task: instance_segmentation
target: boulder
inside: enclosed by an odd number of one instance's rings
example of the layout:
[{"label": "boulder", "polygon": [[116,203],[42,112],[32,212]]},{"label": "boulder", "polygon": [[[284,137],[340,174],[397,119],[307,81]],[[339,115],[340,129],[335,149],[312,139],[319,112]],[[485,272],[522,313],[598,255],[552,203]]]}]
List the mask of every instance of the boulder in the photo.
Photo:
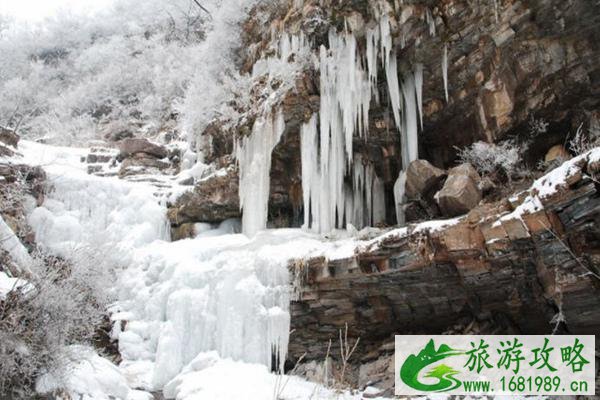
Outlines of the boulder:
[{"label": "boulder", "polygon": [[166,148],[157,144],[155,144],[145,139],[137,138],[129,138],[119,142],[118,145],[120,152],[119,158],[124,159],[133,155],[143,153],[151,157],[162,159],[168,156],[168,152]]},{"label": "boulder", "polygon": [[434,166],[426,160],[416,160],[411,162],[407,169],[406,196],[410,199],[426,198],[428,193],[435,189],[439,190],[442,181],[446,177],[447,173],[443,170]]},{"label": "boulder", "polygon": [[174,241],[182,240],[188,238],[192,238],[196,235],[195,223],[184,223],[184,224],[171,228],[171,240]]},{"label": "boulder", "polygon": [[140,156],[141,152],[135,156],[130,158],[125,159],[122,164],[119,172],[119,176],[123,177],[131,175],[136,175],[142,173],[153,173],[157,171],[161,171],[170,168],[170,163],[162,161],[158,159],[145,156]]},{"label": "boulder", "polygon": [[7,128],[1,127],[0,128],[0,142],[4,143],[5,145],[10,146],[16,148],[20,139],[20,137],[12,130]]},{"label": "boulder", "polygon": [[464,175],[469,177],[477,184],[479,184],[481,180],[480,176],[476,169],[469,163],[464,163],[456,167],[450,169],[448,173],[449,176],[454,175]]},{"label": "boulder", "polygon": [[450,170],[449,175],[442,189],[437,193],[435,197],[442,214],[449,217],[465,214],[478,205],[482,197],[481,189],[479,186],[481,179],[473,167],[469,164],[463,164]]},{"label": "boulder", "polygon": [[565,161],[571,158],[571,156],[567,150],[565,149],[563,145],[559,144],[550,148],[546,154],[544,160],[547,164],[557,159],[560,163],[561,162]]},{"label": "boulder", "polygon": [[239,181],[237,170],[233,167],[226,170],[220,170],[204,179],[199,181],[193,191],[188,192],[179,197],[175,204],[168,210],[168,217],[172,226],[179,226],[187,223],[200,222],[210,222],[208,223],[220,222],[230,218],[239,218],[241,215],[238,192],[239,186]]}]

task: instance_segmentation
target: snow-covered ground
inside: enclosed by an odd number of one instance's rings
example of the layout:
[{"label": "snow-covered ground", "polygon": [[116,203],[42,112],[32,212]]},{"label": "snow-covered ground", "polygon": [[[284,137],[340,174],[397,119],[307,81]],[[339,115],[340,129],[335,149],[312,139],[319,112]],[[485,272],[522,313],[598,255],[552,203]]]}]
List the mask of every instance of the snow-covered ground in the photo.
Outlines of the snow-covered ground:
[{"label": "snow-covered ground", "polygon": [[[49,146],[22,141],[20,162],[42,166],[47,173],[51,187],[42,206],[34,209],[28,218],[40,247],[67,258],[81,247],[95,247],[121,271],[115,289],[118,300],[112,308],[112,319],[117,322],[113,333],[118,340],[123,361],[117,369],[88,349],[77,349],[87,361],[76,363],[68,381],[73,394],[80,394],[89,399],[121,398],[136,399],[149,398],[149,391],[164,391],[168,398],[185,399],[273,399],[277,393],[281,399],[360,398],[362,395],[340,394],[296,377],[280,377],[270,372],[273,346],[278,349],[281,363],[286,354],[289,329],[289,302],[290,290],[287,264],[291,259],[313,255],[326,254],[331,257],[349,256],[358,243],[350,237],[327,242],[317,235],[294,229],[263,231],[251,239],[241,234],[223,234],[219,231],[204,233],[193,239],[170,242],[165,200],[149,182],[124,182],[115,177],[88,176],[81,159],[87,150]],[[51,375],[40,382],[40,389],[51,389],[55,384]]]}]

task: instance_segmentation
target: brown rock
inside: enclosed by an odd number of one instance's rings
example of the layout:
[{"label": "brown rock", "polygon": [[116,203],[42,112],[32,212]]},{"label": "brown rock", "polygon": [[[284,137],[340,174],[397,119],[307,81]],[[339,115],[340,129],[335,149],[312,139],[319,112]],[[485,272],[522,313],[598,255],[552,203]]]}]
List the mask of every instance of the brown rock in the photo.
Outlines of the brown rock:
[{"label": "brown rock", "polygon": [[424,198],[428,197],[426,194],[439,185],[446,175],[447,172],[434,166],[426,160],[416,160],[411,162],[407,170],[406,194],[409,199]]},{"label": "brown rock", "polygon": [[571,158],[571,156],[566,149],[562,145],[558,144],[550,148],[546,154],[544,159],[546,163],[548,163],[557,159],[562,162]]},{"label": "brown rock", "polygon": [[192,238],[196,234],[195,225],[194,223],[185,223],[179,226],[171,228],[171,237],[172,241],[183,240],[181,239]]},{"label": "brown rock", "polygon": [[119,172],[119,176],[123,177],[125,176],[134,175],[147,172],[156,172],[152,170],[159,170],[159,171],[167,169],[171,166],[169,163],[159,160],[155,158],[145,157],[134,157],[125,159],[121,165],[121,168]]},{"label": "brown rock", "polygon": [[470,177],[476,184],[479,184],[481,180],[480,176],[474,167],[469,163],[464,163],[460,165],[449,170],[448,175],[462,175]]},{"label": "brown rock", "polygon": [[176,226],[192,222],[219,222],[231,218],[238,218],[241,216],[238,193],[239,183],[236,169],[230,167],[225,174],[216,173],[198,182],[194,190],[186,193],[181,196],[173,207],[169,209],[168,214],[169,219],[172,225]]},{"label": "brown rock", "polygon": [[481,192],[475,181],[467,175],[450,175],[446,181],[443,188],[436,195],[436,199],[442,213],[446,216],[455,216],[465,214],[476,206],[481,201]]},{"label": "brown rock", "polygon": [[152,143],[146,139],[134,138],[128,138],[118,143],[120,154],[121,159],[123,159],[138,153],[144,153],[150,156],[155,157],[161,159],[167,157],[168,153],[167,149],[165,147]]}]

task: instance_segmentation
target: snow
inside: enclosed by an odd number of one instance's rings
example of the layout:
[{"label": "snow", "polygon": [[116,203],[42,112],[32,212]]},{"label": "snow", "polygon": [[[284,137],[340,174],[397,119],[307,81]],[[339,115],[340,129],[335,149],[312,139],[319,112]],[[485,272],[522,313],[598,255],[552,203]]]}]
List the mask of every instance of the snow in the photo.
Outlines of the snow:
[{"label": "snow", "polygon": [[218,400],[239,400],[246,399],[259,400],[284,399],[288,400],[319,399],[359,400],[363,396],[359,394],[352,394],[324,388],[319,385],[294,376],[279,376],[269,373],[267,369],[261,365],[242,363],[227,359],[219,359],[215,353],[207,353],[199,355],[195,365],[190,364],[186,368],[186,372],[166,385],[164,393],[166,399],[187,400],[205,399]]},{"label": "snow", "polygon": [[59,375],[54,371],[40,377],[36,383],[36,390],[42,394],[48,394],[66,387],[71,398],[85,400],[102,400],[119,399],[124,400],[133,399],[128,397],[130,393],[130,389],[118,368],[108,360],[97,355],[92,348],[80,346],[72,346],[66,351],[73,360],[65,373]]},{"label": "snow", "polygon": [[[79,348],[84,360],[75,362],[66,382],[48,374],[37,383],[41,392],[66,385],[70,393],[88,399],[105,399],[109,396],[122,400],[150,399],[148,391],[163,390],[168,398],[191,400],[199,398],[224,399],[273,399],[273,393],[282,390],[285,399],[329,398],[337,394],[330,390],[296,377],[281,377],[269,371],[281,368],[286,356],[290,325],[289,303],[292,295],[288,266],[293,260],[323,257],[333,260],[352,257],[359,251],[378,247],[386,238],[442,229],[461,220],[432,221],[384,232],[370,228],[357,233],[350,224],[347,231],[334,231],[325,236],[299,229],[260,230],[252,238],[239,233],[239,221],[228,220],[218,226],[198,225],[196,237],[175,242],[167,242],[165,208],[149,183],[121,181],[113,177],[92,177],[82,171],[77,150],[45,146],[26,145],[25,158],[43,163],[42,153],[59,162],[44,165],[54,187],[48,194],[42,207],[35,209],[30,216],[41,245],[54,252],[68,254],[69,248],[103,244],[115,250],[108,255],[124,267],[115,286],[118,300],[111,309],[114,326],[112,336],[118,340],[123,362],[117,367],[89,350]],[[369,166],[357,157],[354,177],[363,202],[362,217],[376,223],[385,208],[377,202],[377,196],[369,200],[366,193],[380,193],[382,185]],[[0,275],[0,292],[5,291],[14,281],[5,275]],[[339,393],[340,398],[359,399],[361,394]],[[316,130],[308,126],[303,134],[316,139]],[[362,210],[349,207],[356,214]]]},{"label": "snow", "polygon": [[589,152],[569,160],[534,182],[532,188],[537,194],[542,199],[555,193],[558,188],[565,185],[568,178],[582,171],[580,165],[583,160],[587,160],[592,161],[600,157],[600,148],[596,148]]},{"label": "snow", "polygon": [[82,171],[53,166],[46,167],[52,189],[43,205],[37,208],[28,216],[28,221],[35,233],[36,241],[42,249],[49,250],[66,258],[83,243],[92,246],[100,246],[107,243],[114,243],[117,249],[123,251],[150,243],[157,239],[168,239],[169,231],[165,213],[166,208],[160,205],[154,197],[154,188],[114,179],[107,179],[89,175]]},{"label": "snow", "polygon": [[523,201],[511,212],[501,217],[493,226],[499,226],[501,222],[516,219],[522,220],[522,215],[531,214],[544,209],[542,200],[556,193],[558,189],[567,185],[567,180],[572,176],[581,172],[581,165],[585,162],[590,163],[597,162],[600,158],[600,148],[596,148],[565,162],[542,177],[536,180],[528,191],[529,193]]},{"label": "snow", "polygon": [[453,225],[457,224],[463,217],[456,217],[458,218],[453,218],[445,220],[435,220],[423,222],[418,224],[413,230],[414,233],[424,232],[425,231],[434,232],[439,231]]},{"label": "snow", "polygon": [[7,294],[14,290],[28,286],[28,281],[18,278],[14,278],[10,277],[4,272],[0,272],[0,300],[4,300]]}]

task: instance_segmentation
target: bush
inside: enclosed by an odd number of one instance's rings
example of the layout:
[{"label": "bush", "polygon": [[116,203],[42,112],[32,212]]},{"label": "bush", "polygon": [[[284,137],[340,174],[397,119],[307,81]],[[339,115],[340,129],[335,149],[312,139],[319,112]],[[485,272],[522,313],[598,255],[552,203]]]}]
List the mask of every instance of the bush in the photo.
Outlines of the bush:
[{"label": "bush", "polygon": [[489,143],[478,141],[463,149],[458,149],[458,156],[461,162],[472,164],[478,171],[481,175],[488,175],[494,172],[503,172],[509,179],[518,172],[518,167],[521,162],[520,153],[524,150],[512,141],[506,141],[499,144]]},{"label": "bush", "polygon": [[598,137],[594,137],[589,131],[587,135],[583,132],[583,124],[580,124],[576,132],[574,137],[570,140],[568,144],[568,148],[576,155],[580,155],[585,153],[594,148],[600,146],[600,141],[599,143]]},{"label": "bush", "polygon": [[66,349],[66,345],[90,343],[97,325],[102,321],[109,298],[107,290],[110,276],[104,268],[89,268],[95,260],[90,251],[79,251],[73,259],[90,261],[85,263],[68,263],[58,258],[41,254],[35,255],[32,270],[36,273],[29,280],[29,284],[9,292],[4,300],[0,302],[0,398],[27,399],[33,395],[36,379],[50,371],[59,376],[72,358]]}]

